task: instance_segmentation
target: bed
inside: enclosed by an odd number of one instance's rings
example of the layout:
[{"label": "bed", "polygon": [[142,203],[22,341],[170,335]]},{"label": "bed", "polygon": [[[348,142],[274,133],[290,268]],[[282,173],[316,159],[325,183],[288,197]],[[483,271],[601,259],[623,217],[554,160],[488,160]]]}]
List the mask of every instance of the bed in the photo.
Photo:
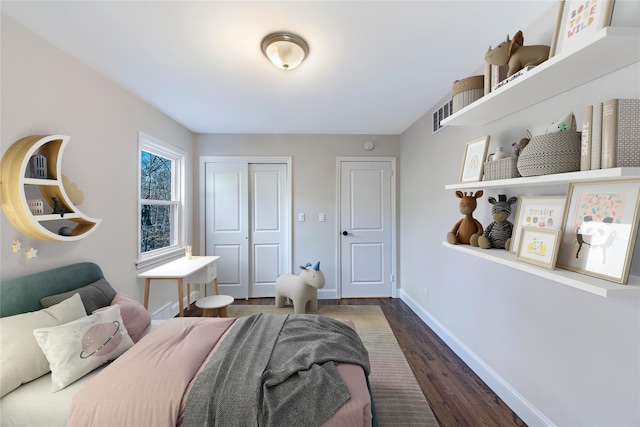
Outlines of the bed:
[{"label": "bed", "polygon": [[240,318],[176,318],[165,321],[152,321],[148,312],[136,301],[115,291],[106,280],[98,264],[84,262],[5,281],[0,284],[1,379],[0,426],[108,426],[147,425],[160,426],[269,425],[368,426],[377,425],[367,377],[369,371],[368,356],[350,321],[338,321],[315,315],[257,315]]}]

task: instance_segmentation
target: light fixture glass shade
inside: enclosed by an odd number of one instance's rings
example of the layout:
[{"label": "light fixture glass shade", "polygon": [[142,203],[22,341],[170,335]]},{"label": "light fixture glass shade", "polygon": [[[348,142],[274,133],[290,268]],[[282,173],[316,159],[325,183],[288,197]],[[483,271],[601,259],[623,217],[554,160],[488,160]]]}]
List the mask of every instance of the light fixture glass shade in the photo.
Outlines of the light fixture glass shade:
[{"label": "light fixture glass shade", "polygon": [[284,70],[291,70],[299,66],[308,54],[309,50],[308,46],[304,39],[294,34],[279,32],[267,35],[263,40],[261,45],[263,53],[275,66]]}]

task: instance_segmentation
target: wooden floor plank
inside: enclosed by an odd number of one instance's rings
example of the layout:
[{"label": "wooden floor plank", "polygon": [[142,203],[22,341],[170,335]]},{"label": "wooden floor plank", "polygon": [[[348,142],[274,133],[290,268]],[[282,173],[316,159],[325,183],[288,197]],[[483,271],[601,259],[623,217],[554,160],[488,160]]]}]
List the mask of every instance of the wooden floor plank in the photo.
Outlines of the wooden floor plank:
[{"label": "wooden floor plank", "polygon": [[[493,427],[526,427],[525,423],[400,299],[382,298],[358,298],[360,299],[319,300],[319,304],[334,305],[379,305],[383,311],[414,374],[438,421],[442,427],[459,426],[478,427],[482,426]],[[233,304],[274,305],[274,298],[256,298],[247,300],[236,300]],[[202,311],[193,305],[190,310],[184,313],[188,316],[200,316]]]}]

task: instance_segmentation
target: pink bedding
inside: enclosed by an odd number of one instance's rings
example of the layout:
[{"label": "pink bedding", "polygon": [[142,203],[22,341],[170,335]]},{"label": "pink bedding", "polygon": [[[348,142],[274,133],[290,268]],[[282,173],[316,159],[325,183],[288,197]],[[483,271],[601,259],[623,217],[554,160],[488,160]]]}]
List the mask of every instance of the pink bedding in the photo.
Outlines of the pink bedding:
[{"label": "pink bedding", "polygon": [[[142,425],[165,426],[178,426],[182,424],[182,413],[190,388],[198,373],[216,349],[218,344],[235,320],[226,318],[175,318],[167,321],[135,345],[82,388],[74,397],[70,408],[67,426],[137,426]],[[343,364],[337,367],[351,393],[351,399],[323,425],[326,426],[371,426],[371,405],[364,372],[360,366]]]}]

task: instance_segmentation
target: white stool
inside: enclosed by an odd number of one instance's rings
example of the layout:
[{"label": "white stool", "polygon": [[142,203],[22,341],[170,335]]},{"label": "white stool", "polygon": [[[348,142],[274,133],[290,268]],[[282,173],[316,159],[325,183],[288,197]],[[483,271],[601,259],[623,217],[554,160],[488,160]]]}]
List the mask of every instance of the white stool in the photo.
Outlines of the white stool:
[{"label": "white stool", "polygon": [[195,302],[195,305],[203,310],[203,316],[208,317],[213,317],[214,310],[218,310],[219,317],[227,317],[226,307],[234,302],[234,298],[230,296],[226,295],[215,295],[206,297],[200,299]]}]

